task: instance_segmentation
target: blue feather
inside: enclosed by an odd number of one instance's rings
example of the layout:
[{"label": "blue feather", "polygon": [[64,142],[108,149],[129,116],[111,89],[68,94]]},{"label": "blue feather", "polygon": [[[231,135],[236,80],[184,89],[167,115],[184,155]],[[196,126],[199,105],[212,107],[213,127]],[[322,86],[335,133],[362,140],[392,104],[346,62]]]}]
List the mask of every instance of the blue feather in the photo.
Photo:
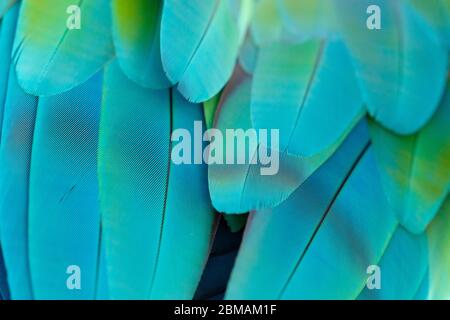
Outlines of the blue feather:
[{"label": "blue feather", "polygon": [[[97,146],[102,84],[102,74],[98,73],[87,82],[65,93],[49,97],[40,97],[38,106],[34,131],[29,183],[29,215],[28,222],[30,269],[35,299],[93,299],[95,295],[95,286],[97,279],[97,268],[100,245],[99,241],[100,221],[98,199],[97,166]],[[82,285],[80,290],[68,290],[66,282],[69,276],[66,271],[71,264],[77,266],[81,269]]]},{"label": "blue feather", "polygon": [[[411,134],[417,131],[427,123],[437,108],[446,83],[448,60],[447,51],[430,26],[414,11],[402,1],[380,0],[343,0],[335,2],[335,10],[339,13],[341,30],[352,55],[369,113],[384,126],[400,134]],[[370,5],[379,5],[382,15],[382,25],[380,30],[372,30],[365,26],[368,15],[364,14]]]},{"label": "blue feather", "polygon": [[171,82],[178,85],[178,89],[189,101],[202,102],[211,98],[220,91],[232,74],[240,46],[244,38],[246,28],[250,18],[252,2],[248,0],[230,1],[210,0],[212,1],[196,0],[189,1],[165,0],[164,5],[161,26],[161,47],[163,66]]},{"label": "blue feather", "polygon": [[345,136],[364,114],[364,110],[357,81],[347,52],[342,42],[334,40],[319,40],[298,44],[290,44],[281,43],[268,45],[260,49],[253,81],[251,103],[252,125],[258,129],[280,129],[280,150],[296,156],[312,156],[330,147]]},{"label": "blue feather", "polygon": [[190,104],[177,93],[171,90],[150,90],[138,86],[124,77],[115,61],[109,66],[105,76],[99,150],[99,167],[102,220],[110,294],[112,298],[162,299],[166,298],[189,299],[193,297],[207,257],[215,217],[211,208],[207,186],[206,165],[174,165],[171,160],[172,145],[170,134],[176,128],[193,128],[193,121],[203,121],[202,106]]},{"label": "blue feather", "polygon": [[6,267],[8,271],[8,280],[12,299],[32,299],[33,297],[29,264],[28,215],[29,181],[32,145],[37,107],[37,98],[25,93],[18,84],[14,68],[11,66],[4,110],[4,114],[0,152],[0,233]]},{"label": "blue feather", "polygon": [[368,141],[367,127],[363,121],[351,134],[335,154],[320,168],[285,202],[273,209],[252,213],[248,223],[241,248],[228,286],[226,298],[231,299],[355,299],[365,284],[367,266],[378,262],[397,224],[394,215],[390,212],[379,182],[372,150]]}]

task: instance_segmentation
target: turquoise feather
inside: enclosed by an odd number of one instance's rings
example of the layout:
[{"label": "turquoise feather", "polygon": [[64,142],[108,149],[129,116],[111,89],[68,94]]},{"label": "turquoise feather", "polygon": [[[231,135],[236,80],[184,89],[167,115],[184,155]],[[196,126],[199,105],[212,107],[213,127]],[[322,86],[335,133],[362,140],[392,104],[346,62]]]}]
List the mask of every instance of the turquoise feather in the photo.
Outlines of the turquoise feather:
[{"label": "turquoise feather", "polygon": [[147,0],[135,0],[131,1],[115,0],[111,2],[112,10],[112,30],[114,43],[118,62],[124,72],[128,77],[142,86],[157,89],[167,88],[171,85],[164,73],[161,60],[160,43],[160,21],[162,6],[162,1],[158,0],[149,1]]},{"label": "turquoise feather", "polygon": [[276,42],[281,38],[285,36],[285,30],[283,28],[282,21],[278,9],[278,0],[260,0],[255,3],[254,13],[250,28],[252,37],[256,45],[259,46],[267,45],[271,43]]},{"label": "turquoise feather", "polygon": [[423,1],[424,0],[407,0],[412,6],[416,10],[432,25],[443,43],[447,48],[447,50],[450,50],[450,2],[447,0]]},{"label": "turquoise feather", "polygon": [[299,40],[304,40],[312,38],[323,37],[336,32],[336,20],[333,5],[334,0],[276,0],[279,13],[284,29],[293,35]]},{"label": "turquoise feather", "polygon": [[251,103],[252,124],[256,129],[280,129],[280,151],[297,156],[312,156],[327,149],[345,136],[364,114],[364,110],[357,81],[354,75],[350,59],[342,42],[331,40],[323,40],[290,45],[283,43],[269,45],[260,49],[253,81]]},{"label": "turquoise feather", "polygon": [[229,1],[213,0],[209,1],[199,0],[186,1],[166,0],[164,3],[161,26],[161,48],[163,65],[168,77],[173,84],[178,83],[178,89],[189,101],[202,102],[211,98],[222,89],[232,74],[240,46],[244,39],[246,28],[250,20],[252,0],[237,0]]},{"label": "turquoise feather", "polygon": [[[29,213],[28,224],[30,269],[34,294],[36,299],[95,299],[95,289],[97,278],[97,268],[100,245],[99,241],[100,219],[98,202],[97,165],[97,146],[102,84],[102,74],[99,73],[85,83],[65,93],[49,97],[41,97],[38,104],[31,156],[29,187]],[[69,276],[66,272],[71,264],[81,268],[81,290],[68,290],[66,282]]]},{"label": "turquoise feather", "polygon": [[429,252],[429,292],[428,299],[439,299],[450,300],[450,295],[449,287],[450,285],[450,252],[449,248],[450,242],[450,196],[448,196],[441,209],[436,217],[427,229]]},{"label": "turquoise feather", "polygon": [[371,134],[378,163],[381,169],[380,173],[382,178],[384,188],[388,198],[402,225],[411,232],[422,233],[435,216],[447,196],[450,189],[450,87],[448,85],[439,107],[433,117],[418,133],[408,136],[399,136],[383,128],[375,123],[371,124]]},{"label": "turquoise feather", "polygon": [[2,253],[1,245],[0,247],[0,300],[9,300],[10,298],[9,290],[8,286],[6,270]]},{"label": "turquoise feather", "polygon": [[17,0],[0,0],[0,20],[5,15],[8,10],[8,9],[12,7],[16,1]]},{"label": "turquoise feather", "polygon": [[[111,37],[111,26],[109,4],[109,0],[87,1],[60,0],[56,1],[50,0],[23,0],[20,13],[14,47],[14,63],[20,84],[26,92],[36,95],[51,95],[61,93],[73,88],[87,80],[103,67],[106,62],[113,56],[113,47]],[[80,29],[71,30],[66,27],[70,16],[66,13],[67,7],[78,4],[80,8],[82,16]]]},{"label": "turquoise feather", "polygon": [[397,224],[394,216],[389,210],[377,176],[377,171],[365,123],[360,123],[334,155],[315,173],[285,202],[274,209],[253,213],[247,225],[243,242],[227,290],[226,298],[231,299],[355,299],[365,284],[367,266],[379,260]]},{"label": "turquoise feather", "polygon": [[413,300],[424,300],[428,299],[429,285],[429,277],[428,270],[427,272],[423,277],[420,285],[416,292],[415,297],[414,295]]},{"label": "turquoise feather", "polygon": [[426,234],[415,235],[400,226],[393,235],[381,259],[377,264],[380,269],[380,282],[381,287],[378,289],[370,289],[366,286],[358,298],[364,300],[407,300],[415,298],[417,292],[422,284],[423,278],[427,275],[428,263],[428,247]]},{"label": "turquoise feather", "polygon": [[[427,123],[436,110],[445,87],[447,72],[447,51],[442,44],[430,25],[426,23],[420,16],[402,1],[380,0],[345,0],[335,2],[335,7],[339,15],[341,30],[352,55],[353,59],[361,85],[365,102],[371,115],[384,126],[400,134],[411,134],[416,132]],[[366,27],[366,19],[370,16],[365,14],[369,5],[378,5],[382,13],[382,25],[380,30],[371,30]]]},{"label": "turquoise feather", "polygon": [[33,299],[29,260],[28,217],[29,182],[31,154],[37,105],[37,98],[25,93],[17,83],[15,71],[11,66],[6,95],[6,101],[4,107],[4,113],[0,151],[0,239],[2,246],[5,263],[8,273],[8,281],[12,299]]},{"label": "turquoise feather", "polygon": [[160,299],[169,298],[188,299],[192,298],[206,260],[212,235],[214,218],[208,194],[205,165],[173,165],[171,158],[172,144],[169,137],[173,128],[193,128],[193,121],[203,121],[202,106],[190,104],[177,93],[171,90],[156,91],[142,88],[125,78],[115,61],[108,67],[105,77],[99,150],[100,195],[110,297],[124,299]]},{"label": "turquoise feather", "polygon": [[18,10],[19,12],[19,6],[15,5],[9,12],[0,22],[0,143],[1,141],[1,125],[3,121],[3,117],[4,107],[8,86],[8,81],[11,61],[11,54],[17,20]]},{"label": "turquoise feather", "polygon": [[247,35],[246,39],[245,39],[241,49],[240,51],[239,60],[239,64],[245,72],[249,74],[253,74],[256,66],[256,62],[258,54],[258,48],[254,41],[250,35]]},{"label": "turquoise feather", "polygon": [[[208,165],[208,174],[209,188],[213,205],[220,212],[233,214],[274,207],[282,202],[303,182],[337,149],[337,143],[324,151],[312,157],[299,158],[283,153],[279,154],[279,172],[274,175],[261,175],[260,169],[266,166],[259,163],[251,164],[248,158],[244,164],[237,164],[236,159],[234,164],[226,164],[226,159],[222,158],[222,164],[212,163]],[[215,127],[224,133],[226,129],[241,129],[245,131],[251,128],[250,111],[251,79],[240,70],[238,68],[229,85],[225,90],[216,113],[216,120]],[[245,147],[245,154],[255,158],[260,149],[265,147],[260,145],[257,149],[251,150],[248,142]],[[224,146],[228,145],[224,136]],[[269,152],[277,152],[275,149]]]}]

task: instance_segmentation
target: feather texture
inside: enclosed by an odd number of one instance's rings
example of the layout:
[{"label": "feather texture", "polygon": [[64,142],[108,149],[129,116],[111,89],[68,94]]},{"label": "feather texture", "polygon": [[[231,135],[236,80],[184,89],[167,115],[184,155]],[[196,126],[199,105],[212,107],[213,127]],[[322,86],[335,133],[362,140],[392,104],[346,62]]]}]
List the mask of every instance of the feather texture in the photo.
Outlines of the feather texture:
[{"label": "feather texture", "polygon": [[448,86],[439,108],[428,124],[416,134],[408,136],[399,136],[383,128],[375,123],[371,124],[371,133],[378,162],[381,168],[381,174],[385,190],[389,200],[401,223],[410,231],[416,233],[422,233],[440,208],[450,189],[450,86]]},{"label": "feather texture", "polygon": [[[361,85],[364,98],[371,115],[384,126],[400,134],[411,134],[415,132],[428,122],[436,109],[445,86],[447,71],[447,52],[441,44],[435,33],[409,6],[404,5],[404,1],[379,0],[375,1],[363,0],[343,0],[335,3],[336,10],[339,14],[343,35],[351,52]],[[368,16],[363,14],[370,5],[378,5],[382,13],[382,25],[380,30],[371,30],[366,25]]]},{"label": "feather texture", "polygon": [[[51,95],[66,91],[84,82],[97,72],[113,56],[113,47],[111,37],[111,28],[110,13],[108,0],[90,1],[54,0],[23,0],[20,13],[14,47],[13,63],[16,67],[19,83],[27,93],[38,95]],[[63,14],[73,5],[78,5],[82,19],[80,29],[69,29],[67,24],[72,22],[70,14],[75,15],[74,11],[67,14]]]},{"label": "feather texture", "polygon": [[214,218],[208,195],[205,165],[173,165],[171,158],[172,147],[170,133],[175,128],[192,128],[194,120],[203,121],[202,108],[198,105],[191,105],[178,94],[170,90],[155,91],[137,86],[122,74],[116,62],[108,66],[105,78],[100,137],[99,173],[102,216],[110,294],[112,298],[162,299],[167,298],[189,299],[193,296],[208,254]]},{"label": "feather texture", "polygon": [[1,141],[1,128],[3,120],[4,105],[5,105],[7,91],[8,89],[8,83],[12,48],[17,20],[18,10],[19,12],[19,6],[15,5],[3,19],[4,20],[0,20],[0,143]]},{"label": "feather texture", "polygon": [[157,89],[167,88],[170,84],[165,75],[162,66],[160,48],[160,19],[162,7],[162,1],[158,0],[154,1],[142,0],[127,1],[125,0],[114,0],[112,3],[112,14],[113,36],[118,62],[124,72],[128,77],[142,86]]},{"label": "feather texture", "polygon": [[[212,202],[217,211],[231,214],[244,213],[254,210],[274,207],[283,201],[335,151],[337,144],[312,157],[299,158],[283,153],[277,155],[278,150],[272,150],[261,144],[256,146],[246,142],[243,150],[246,160],[243,164],[238,164],[236,157],[231,164],[226,161],[224,148],[220,153],[223,157],[219,163],[211,161],[208,167],[208,179]],[[241,71],[237,70],[229,85],[224,92],[216,114],[215,128],[224,133],[223,148],[229,145],[234,145],[234,141],[227,141],[226,129],[241,129],[245,131],[252,128],[250,117],[250,109],[251,79]],[[261,175],[261,171],[265,166],[259,162],[253,163],[251,162],[262,153],[271,154],[274,159],[279,158],[279,171],[274,175]]]},{"label": "feather texture", "polygon": [[[258,129],[280,129],[280,151],[297,156],[312,156],[327,149],[345,136],[364,114],[364,110],[357,83],[349,57],[343,43],[338,41],[310,41],[299,45],[273,44],[260,49],[252,87],[251,108],[252,122],[254,127]],[[337,77],[340,81],[336,82]]]},{"label": "feather texture", "polygon": [[358,298],[364,300],[409,300],[416,297],[416,293],[420,287],[423,278],[427,276],[428,260],[428,251],[426,234],[416,235],[412,234],[400,226],[396,231],[390,240],[389,244],[385,250],[383,256],[377,264],[381,273],[380,278],[380,288],[375,288],[369,289],[366,285]]},{"label": "feather texture", "polygon": [[367,266],[378,261],[395,229],[397,223],[394,216],[389,210],[378,180],[376,167],[365,124],[361,122],[334,155],[320,168],[284,203],[273,209],[252,213],[247,225],[242,245],[228,286],[226,298],[232,299],[355,299],[365,284]]},{"label": "feather texture", "polygon": [[[30,270],[34,294],[36,299],[95,299],[99,246],[100,219],[98,202],[97,165],[97,145],[101,98],[102,74],[99,73],[83,84],[65,93],[50,97],[41,97],[38,104],[32,145],[29,185],[29,242]],[[74,273],[68,266],[78,266],[82,274],[82,285],[80,290],[67,290],[68,274]]]},{"label": "feather texture", "polygon": [[276,0],[282,20],[284,28],[298,39],[307,39],[313,37],[324,37],[330,33],[334,33],[336,29],[336,24],[334,12],[332,4],[333,0]]},{"label": "feather texture", "polygon": [[236,0],[228,1],[214,0],[210,1],[198,0],[189,1],[165,0],[164,5],[161,26],[161,48],[163,65],[168,77],[173,84],[178,83],[178,89],[189,101],[200,102],[208,100],[220,91],[232,74],[240,46],[244,38],[246,29],[250,18],[252,0]]},{"label": "feather texture", "polygon": [[8,273],[8,281],[12,299],[33,299],[29,260],[28,219],[29,179],[33,138],[38,99],[25,93],[18,84],[14,68],[11,67],[8,82],[4,113],[0,151],[0,232],[3,255]]}]

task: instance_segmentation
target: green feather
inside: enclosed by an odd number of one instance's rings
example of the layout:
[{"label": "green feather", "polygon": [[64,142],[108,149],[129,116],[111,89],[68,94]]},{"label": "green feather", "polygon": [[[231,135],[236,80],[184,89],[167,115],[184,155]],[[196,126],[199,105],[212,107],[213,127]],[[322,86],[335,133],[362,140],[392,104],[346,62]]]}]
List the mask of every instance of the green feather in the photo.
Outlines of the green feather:
[{"label": "green feather", "polygon": [[298,39],[307,39],[313,37],[322,37],[336,30],[334,10],[332,4],[333,0],[277,0],[279,10],[282,20],[284,28]]},{"label": "green feather", "polygon": [[386,194],[401,223],[411,232],[420,233],[424,231],[428,224],[432,220],[444,201],[450,188],[450,128],[449,124],[450,114],[450,86],[448,86],[439,108],[429,123],[416,134],[408,136],[399,136],[385,129],[373,122],[371,124],[371,134]]},{"label": "green feather", "polygon": [[[102,68],[105,63],[113,56],[113,47],[111,37],[111,28],[109,4],[108,0],[89,1],[57,0],[23,0],[20,13],[14,48],[13,62],[16,67],[19,83],[27,93],[38,95],[52,95],[66,91],[84,82]],[[65,12],[70,5],[79,5],[81,16],[81,29],[70,30],[67,25],[70,15]]]},{"label": "green feather", "polygon": [[427,230],[429,251],[429,264],[430,282],[429,299],[442,299],[446,300],[450,299],[450,293],[449,289],[450,283],[450,204],[450,197],[447,197],[447,199],[442,206],[440,212],[432,222]]},{"label": "green feather", "polygon": [[167,88],[170,84],[165,75],[162,66],[160,48],[160,18],[162,7],[162,1],[158,0],[151,1],[145,0],[136,0],[132,1],[120,0],[114,0],[112,3],[112,13],[113,37],[119,64],[126,75],[134,81],[143,86],[155,89]]},{"label": "green feather", "polygon": [[259,46],[270,43],[275,42],[281,38],[283,32],[282,23],[279,12],[278,13],[277,2],[279,0],[259,0],[255,5],[254,13],[251,25],[251,33],[256,45]]}]

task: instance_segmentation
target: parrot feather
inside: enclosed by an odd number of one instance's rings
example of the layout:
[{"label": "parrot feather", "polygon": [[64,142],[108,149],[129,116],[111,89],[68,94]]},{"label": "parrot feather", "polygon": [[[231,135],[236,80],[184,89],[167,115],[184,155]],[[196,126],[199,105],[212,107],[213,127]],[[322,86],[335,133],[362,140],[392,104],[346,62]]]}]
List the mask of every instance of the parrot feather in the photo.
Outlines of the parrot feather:
[{"label": "parrot feather", "polygon": [[[100,215],[98,202],[97,163],[97,148],[102,86],[102,71],[86,82],[62,94],[39,98],[32,145],[29,184],[29,203],[28,224],[30,267],[33,291],[36,299],[94,299],[96,286],[99,250]],[[77,266],[82,274],[82,287],[78,290],[68,290],[68,274],[75,272],[70,266]]]},{"label": "parrot feather", "polygon": [[304,40],[313,37],[323,37],[332,32],[335,28],[335,20],[334,11],[332,5],[333,0],[276,0],[277,2],[283,26],[289,33],[296,35],[296,37]]},{"label": "parrot feather", "polygon": [[[251,112],[253,126],[258,129],[280,129],[280,151],[297,156],[312,156],[324,150],[343,138],[360,119],[364,114],[364,110],[357,81],[345,47],[341,41],[311,41],[301,44],[288,45],[281,43],[261,48],[259,54],[253,81],[251,103]],[[340,79],[337,83],[336,78]]]},{"label": "parrot feather", "polygon": [[168,88],[170,84],[166,77],[162,67],[160,48],[160,18],[162,5],[162,1],[158,0],[153,1],[143,0],[125,1],[127,0],[112,0],[112,16],[113,36],[118,62],[124,72],[128,77],[142,86],[157,89]]},{"label": "parrot feather", "polygon": [[448,0],[425,1],[421,0],[408,0],[414,9],[418,10],[418,11],[435,29],[442,42],[447,46],[447,50],[450,50],[450,1]]},{"label": "parrot feather", "polygon": [[1,141],[1,129],[3,120],[3,116],[4,108],[8,86],[9,72],[10,72],[11,56],[12,49],[19,8],[16,4],[5,16],[0,22],[0,143]]},{"label": "parrot feather", "polygon": [[379,182],[372,150],[368,137],[366,124],[363,122],[358,125],[332,157],[300,186],[286,201],[276,208],[252,213],[248,221],[243,241],[227,290],[226,299],[355,299],[365,284],[367,266],[379,260],[397,224],[394,215],[390,212]]},{"label": "parrot feather", "polygon": [[4,113],[0,151],[0,232],[3,255],[8,273],[8,281],[12,299],[32,299],[33,295],[30,271],[29,258],[28,219],[30,165],[38,98],[27,94],[18,85],[14,68],[11,65],[4,109]]},{"label": "parrot feather", "polygon": [[191,299],[194,295],[203,267],[206,262],[215,217],[211,207],[208,193],[206,165],[174,165],[171,159],[172,146],[170,134],[175,128],[191,128],[194,121],[203,121],[202,106],[190,104],[173,90],[152,90],[141,87],[125,78],[115,60],[107,69],[105,77],[100,135],[99,154],[100,197],[110,297],[114,299],[162,299],[166,298]]},{"label": "parrot feather", "polygon": [[[258,210],[276,206],[283,201],[334,152],[341,141],[312,157],[296,157],[283,153],[277,155],[277,151],[260,144],[254,148],[251,143],[246,143],[245,152],[249,157],[244,164],[240,164],[236,161],[232,164],[227,164],[225,159],[221,159],[221,163],[209,163],[208,168],[208,177],[210,193],[213,205],[217,211],[230,214],[246,213],[252,210]],[[238,69],[222,95],[216,115],[215,128],[224,133],[228,129],[241,129],[245,131],[251,128],[250,111],[251,78]],[[262,152],[269,152],[273,158],[279,158],[279,171],[273,175],[260,175],[264,165],[251,162]],[[227,141],[226,134],[222,142],[224,148],[233,141]],[[221,150],[223,156],[225,150]]]},{"label": "parrot feather", "polygon": [[251,31],[252,37],[256,45],[259,46],[265,45],[275,42],[281,38],[283,33],[282,22],[278,11],[277,2],[279,0],[259,0],[255,5],[254,11],[254,15],[251,24]]},{"label": "parrot feather", "polygon": [[432,222],[427,230],[429,250],[429,278],[430,282],[429,299],[433,299],[450,300],[450,294],[449,288],[450,284],[450,236],[450,196],[448,196],[439,213]]},{"label": "parrot feather", "polygon": [[[350,50],[361,86],[364,99],[370,114],[384,126],[400,134],[411,134],[417,131],[430,120],[438,105],[440,98],[444,90],[447,76],[447,53],[429,24],[425,23],[409,6],[404,5],[404,1],[378,0],[345,0],[335,2],[335,6],[338,13],[342,34]],[[382,24],[380,30],[371,30],[367,25],[367,16],[363,14],[372,5],[378,5],[382,13]]]},{"label": "parrot feather", "polygon": [[[84,82],[100,70],[103,66],[113,55],[113,46],[111,36],[111,28],[110,13],[108,0],[88,1],[79,0],[75,1],[71,0],[23,0],[21,7],[14,47],[13,62],[16,68],[19,83],[27,93],[38,95],[51,95],[61,93],[69,90]],[[80,29],[68,29],[70,16],[64,14],[73,5],[78,5],[81,14]]]},{"label": "parrot feather", "polygon": [[377,264],[381,273],[380,276],[380,288],[373,288],[369,289],[367,285],[357,299],[364,300],[409,300],[414,298],[422,283],[422,279],[426,276],[428,265],[428,257],[427,238],[425,233],[418,235],[414,235],[399,225],[392,238],[381,259]]},{"label": "parrot feather", "polygon": [[208,100],[220,91],[232,74],[240,46],[243,41],[250,18],[252,0],[238,0],[227,1],[215,0],[211,1],[197,0],[188,1],[166,0],[164,3],[161,26],[161,49],[163,66],[171,83],[178,83],[178,89],[189,101],[200,102]]},{"label": "parrot feather", "polygon": [[402,225],[411,232],[422,233],[438,211],[445,199],[450,189],[450,86],[449,84],[438,109],[432,119],[416,134],[408,136],[400,136],[385,129],[381,126],[371,121],[371,134],[378,163],[381,169],[380,173],[387,196]]}]

